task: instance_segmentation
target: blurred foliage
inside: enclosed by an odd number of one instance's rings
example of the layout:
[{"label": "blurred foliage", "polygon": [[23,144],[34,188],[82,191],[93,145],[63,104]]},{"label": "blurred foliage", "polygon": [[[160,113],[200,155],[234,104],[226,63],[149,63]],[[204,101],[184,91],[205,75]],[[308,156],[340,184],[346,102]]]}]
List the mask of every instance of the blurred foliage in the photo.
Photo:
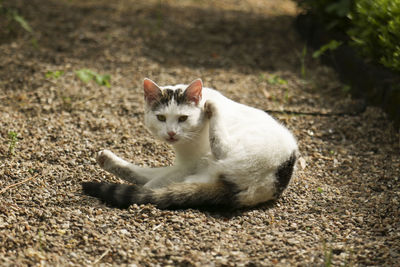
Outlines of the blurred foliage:
[{"label": "blurred foliage", "polygon": [[354,4],[355,0],[297,0],[299,6],[306,10],[309,13],[317,17],[319,21],[323,23],[328,29],[345,30],[349,27],[350,23],[350,14],[354,8]]},{"label": "blurred foliage", "polygon": [[323,55],[326,51],[331,51],[336,49],[343,43],[340,41],[333,40],[328,43],[320,47],[319,50],[315,51],[312,55],[313,58],[318,58]]},{"label": "blurred foliage", "polygon": [[349,43],[357,48],[358,52],[367,59],[381,64],[393,70],[400,71],[400,0],[297,0],[299,6],[318,19],[318,23],[323,23],[327,29],[341,32],[347,34],[350,40]]},{"label": "blurred foliage", "polygon": [[97,73],[89,69],[80,69],[75,72],[78,77],[84,82],[86,83],[92,80],[95,81],[98,85],[103,86],[109,87],[111,86],[110,82],[111,76],[107,74],[103,75]]},{"label": "blurred foliage", "polygon": [[57,71],[50,71],[46,72],[45,77],[48,78],[52,78],[57,79],[63,75],[64,75],[64,71],[60,70],[55,70]]},{"label": "blurred foliage", "polygon": [[12,156],[15,154],[15,149],[18,139],[18,135],[17,133],[13,131],[9,131],[8,134],[9,141],[8,139],[9,147],[9,155]]},{"label": "blurred foliage", "polygon": [[362,54],[383,65],[394,70],[400,71],[400,0],[357,0],[356,4],[356,8],[352,15],[352,25],[348,32],[348,34],[352,40],[352,44],[361,50]]},{"label": "blurred foliage", "polygon": [[15,23],[18,25],[26,31],[32,34],[33,30],[29,23],[26,21],[24,17],[20,15],[16,9],[4,6],[3,2],[4,1],[0,0],[0,16],[5,16],[8,22],[8,27],[10,28],[12,27],[11,23]]}]

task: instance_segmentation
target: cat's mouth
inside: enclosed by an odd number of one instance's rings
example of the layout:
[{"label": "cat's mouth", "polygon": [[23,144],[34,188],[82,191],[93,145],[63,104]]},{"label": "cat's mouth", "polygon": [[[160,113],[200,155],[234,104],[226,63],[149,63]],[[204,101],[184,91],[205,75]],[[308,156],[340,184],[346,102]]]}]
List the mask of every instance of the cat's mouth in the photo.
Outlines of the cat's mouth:
[{"label": "cat's mouth", "polygon": [[166,141],[171,144],[176,142],[179,140],[173,137],[168,137],[170,138],[166,138]]}]

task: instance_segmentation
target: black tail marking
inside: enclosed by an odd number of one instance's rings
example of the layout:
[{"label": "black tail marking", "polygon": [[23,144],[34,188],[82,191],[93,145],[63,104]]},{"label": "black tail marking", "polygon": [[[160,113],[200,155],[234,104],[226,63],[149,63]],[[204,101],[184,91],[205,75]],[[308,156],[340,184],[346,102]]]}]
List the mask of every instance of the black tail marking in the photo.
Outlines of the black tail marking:
[{"label": "black tail marking", "polygon": [[86,182],[82,184],[83,192],[88,195],[95,197],[99,199],[103,202],[113,207],[124,208],[128,208],[131,204],[136,203],[135,198],[137,195],[138,187],[133,185],[119,184],[113,184],[93,182]]},{"label": "black tail marking", "polygon": [[275,182],[276,190],[276,198],[280,196],[289,183],[293,173],[295,164],[297,159],[296,154],[297,153],[293,152],[288,160],[287,160],[279,166],[277,171],[276,174],[276,184]]},{"label": "black tail marking", "polygon": [[118,184],[112,184],[92,182],[81,183],[85,194],[95,197],[99,199],[106,204],[114,207],[123,208],[127,208],[134,203],[139,204],[152,204],[161,209],[199,208],[238,208],[238,203],[236,196],[237,192],[236,185],[225,181],[221,176],[221,180],[215,183],[177,183],[163,188],[153,189],[148,189],[134,185]]}]

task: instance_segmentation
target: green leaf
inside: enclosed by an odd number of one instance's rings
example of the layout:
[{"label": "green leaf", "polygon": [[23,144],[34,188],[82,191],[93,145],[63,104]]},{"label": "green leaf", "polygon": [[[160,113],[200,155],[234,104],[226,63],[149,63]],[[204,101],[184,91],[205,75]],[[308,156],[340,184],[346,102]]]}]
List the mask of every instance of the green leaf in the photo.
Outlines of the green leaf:
[{"label": "green leaf", "polygon": [[93,80],[94,76],[93,72],[91,70],[87,69],[82,69],[80,70],[79,70],[75,72],[79,79],[80,78],[83,82],[87,83],[92,80]]},{"label": "green leaf", "polygon": [[323,55],[327,50],[332,51],[338,48],[343,43],[340,41],[333,40],[328,43],[320,47],[319,50],[315,51],[312,56],[314,58],[318,58]]},{"label": "green leaf", "polygon": [[64,71],[56,70],[58,71],[48,71],[45,75],[46,78],[52,78],[56,79],[62,76],[63,74],[64,76]]},{"label": "green leaf", "polygon": [[95,76],[95,80],[98,85],[103,85],[107,87],[110,87],[110,75],[102,75],[96,74]]},{"label": "green leaf", "polygon": [[33,31],[31,27],[27,21],[21,16],[16,12],[13,12],[12,17],[16,22],[20,24],[21,27],[30,33],[33,33]]},{"label": "green leaf", "polygon": [[284,79],[276,75],[271,75],[267,80],[269,84],[276,85],[276,84],[285,85],[288,83],[287,80]]},{"label": "green leaf", "polygon": [[12,142],[16,142],[18,134],[17,133],[13,131],[9,131],[8,134],[9,138]]},{"label": "green leaf", "polygon": [[15,147],[18,140],[18,135],[17,133],[13,131],[9,131],[8,133],[9,143],[9,153],[10,155],[14,155],[15,151]]}]

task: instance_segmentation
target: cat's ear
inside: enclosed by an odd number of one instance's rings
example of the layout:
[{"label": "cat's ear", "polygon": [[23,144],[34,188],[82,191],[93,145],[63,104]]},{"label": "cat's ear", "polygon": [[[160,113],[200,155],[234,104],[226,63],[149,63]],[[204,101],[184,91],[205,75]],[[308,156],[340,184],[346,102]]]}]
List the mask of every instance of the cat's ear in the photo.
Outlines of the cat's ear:
[{"label": "cat's ear", "polygon": [[202,90],[203,84],[201,79],[196,79],[186,88],[185,93],[186,100],[190,102],[194,102],[197,106],[198,105],[202,97]]},{"label": "cat's ear", "polygon": [[161,90],[157,84],[151,80],[147,78],[145,78],[144,81],[144,97],[146,101],[149,105],[151,105],[155,102],[158,101],[162,94]]}]

